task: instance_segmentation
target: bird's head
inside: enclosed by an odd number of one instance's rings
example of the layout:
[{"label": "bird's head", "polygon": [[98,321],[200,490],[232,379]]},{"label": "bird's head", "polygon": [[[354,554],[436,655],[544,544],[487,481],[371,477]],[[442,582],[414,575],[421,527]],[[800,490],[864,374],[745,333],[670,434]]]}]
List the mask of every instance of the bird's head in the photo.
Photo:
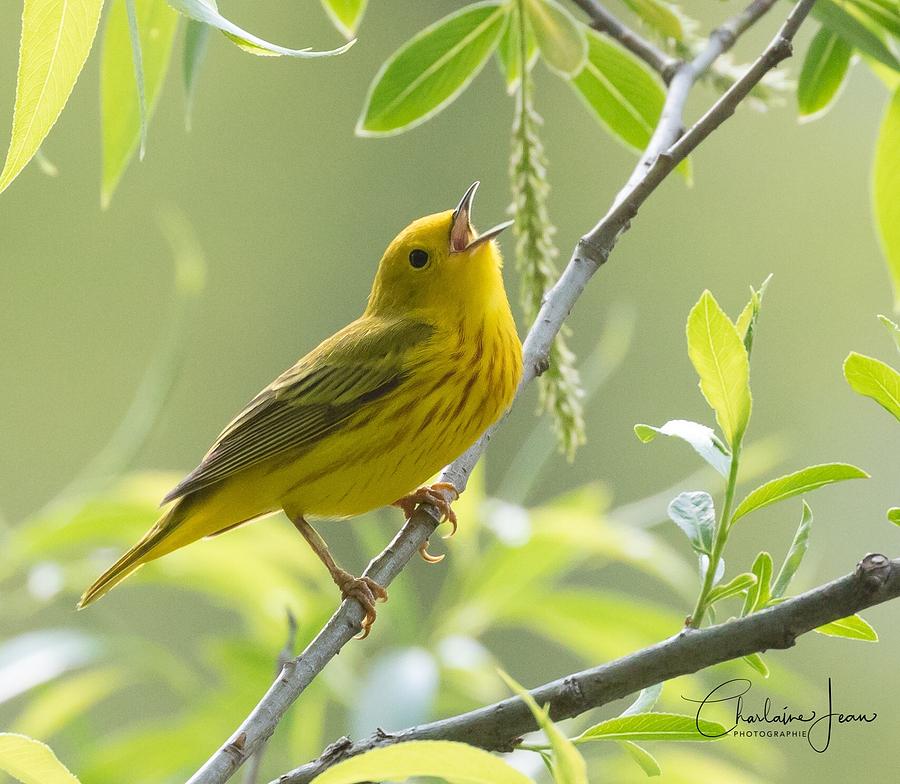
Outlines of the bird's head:
[{"label": "bird's head", "polygon": [[466,309],[479,310],[501,301],[505,305],[506,299],[501,272],[502,260],[499,248],[494,240],[512,221],[504,222],[479,235],[471,225],[473,197],[480,182],[476,182],[469,187],[455,209],[423,217],[410,224],[392,241],[381,260],[369,299],[367,312],[383,315],[400,314],[415,310],[442,310],[450,312]]}]

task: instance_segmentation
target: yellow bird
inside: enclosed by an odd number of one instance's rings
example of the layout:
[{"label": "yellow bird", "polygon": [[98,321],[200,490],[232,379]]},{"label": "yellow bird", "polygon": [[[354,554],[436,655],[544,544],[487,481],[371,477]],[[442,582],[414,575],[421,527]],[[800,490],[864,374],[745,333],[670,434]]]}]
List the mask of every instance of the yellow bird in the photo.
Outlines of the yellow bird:
[{"label": "yellow bird", "polygon": [[[494,240],[510,221],[477,236],[469,220],[477,181],[466,191],[457,208],[415,220],[394,239],[381,259],[364,314],[327,339],[259,393],[224,430],[198,466],[163,499],[172,504],[145,536],[91,585],[79,600],[79,609],[96,600],[141,565],[202,538],[216,535],[282,509],[326,566],[344,598],[354,596],[365,608],[364,636],[375,619],[374,601],[388,598],[383,587],[368,578],[356,578],[336,564],[322,538],[308,522],[309,517],[351,517],[391,504],[401,507],[408,518],[418,502],[435,503],[456,529],[448,498],[457,495],[451,485],[420,486],[469,447],[510,406],[522,373],[521,347],[503,284],[501,254]],[[422,556],[433,560],[423,544]]]}]

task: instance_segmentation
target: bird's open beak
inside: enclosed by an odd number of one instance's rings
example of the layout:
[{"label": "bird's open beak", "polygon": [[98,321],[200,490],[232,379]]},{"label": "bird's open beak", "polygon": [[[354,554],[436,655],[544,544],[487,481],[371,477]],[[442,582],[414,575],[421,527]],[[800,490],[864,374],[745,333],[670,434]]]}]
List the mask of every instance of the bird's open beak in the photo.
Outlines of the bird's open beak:
[{"label": "bird's open beak", "polygon": [[450,249],[452,254],[471,250],[497,237],[500,233],[513,224],[512,220],[501,223],[476,237],[471,224],[472,204],[475,192],[481,182],[475,181],[467,190],[463,196],[453,214],[453,220],[450,233]]}]

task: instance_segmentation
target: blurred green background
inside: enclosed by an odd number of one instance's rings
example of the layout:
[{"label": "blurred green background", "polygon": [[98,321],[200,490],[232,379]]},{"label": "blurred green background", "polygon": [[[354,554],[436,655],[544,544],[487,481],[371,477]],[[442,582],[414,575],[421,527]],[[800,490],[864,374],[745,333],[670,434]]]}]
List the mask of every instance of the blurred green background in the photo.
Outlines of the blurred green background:
[{"label": "blurred green background", "polygon": [[[414,217],[451,207],[471,180],[481,179],[475,219],[482,228],[503,218],[509,199],[507,164],[512,107],[493,61],[454,106],[414,132],[384,140],[355,139],[353,128],[375,69],[402,41],[458,4],[371,2],[356,46],[342,58],[305,62],[251,57],[215,36],[199,84],[192,131],[185,134],[177,52],[150,134],[147,159],[129,168],[108,212],[99,211],[99,45],[44,150],[61,172],[50,180],[33,164],[0,199],[1,516],[13,529],[34,516],[103,447],[125,412],[164,332],[173,294],[171,254],[158,224],[160,210],[175,207],[190,221],[208,259],[208,279],[199,310],[183,339],[184,358],[170,397],[132,469],[181,473],[194,466],[225,422],[273,376],[361,311],[382,249]],[[867,551],[897,552],[898,534],[884,520],[884,509],[897,503],[897,430],[881,409],[855,395],[842,379],[841,364],[850,349],[892,360],[890,342],[874,315],[889,310],[892,297],[870,219],[868,170],[886,90],[858,66],[835,109],[822,121],[799,126],[791,104],[760,114],[744,107],[695,154],[693,188],[673,177],[652,198],[572,314],[573,346],[585,361],[605,328],[621,343],[633,318],[633,338],[621,366],[587,405],[588,442],[572,464],[552,454],[527,500],[536,505],[589,483],[602,483],[614,510],[668,488],[721,490],[707,475],[685,483],[698,464],[685,445],[638,443],[632,424],[682,418],[711,422],[686,355],[683,325],[687,312],[705,287],[734,315],[746,300],[748,287],[773,273],[754,350],[751,442],[766,441],[767,476],[825,461],[851,461],[872,473],[870,481],[827,488],[809,499],[816,515],[811,550],[793,588],[800,590],[848,572]],[[85,781],[178,781],[212,751],[265,689],[282,637],[282,606],[292,603],[308,636],[334,607],[330,590],[270,593],[255,627],[253,585],[227,572],[255,540],[272,542],[258,560],[277,559],[291,586],[291,554],[301,579],[312,573],[304,545],[281,517],[194,547],[177,562],[188,565],[192,551],[218,565],[188,590],[178,589],[180,567],[154,566],[83,615],[72,612],[75,598],[114,551],[152,522],[151,497],[175,476],[140,484],[140,511],[127,515],[122,539],[90,540],[118,517],[87,518],[85,541],[76,541],[70,509],[37,529],[45,547],[20,548],[21,561],[0,569],[5,594],[0,636],[9,643],[44,628],[91,637],[88,671],[104,673],[129,664],[136,650],[149,661],[142,675],[109,675],[120,687],[43,736]],[[791,651],[770,653],[770,680],[754,676],[754,695],[805,707],[824,707],[826,677],[832,676],[837,710],[878,711],[876,724],[837,729],[827,754],[814,754],[801,740],[727,740],[710,749],[656,747],[667,781],[699,780],[698,750],[730,767],[707,770],[717,781],[846,781],[864,767],[870,780],[891,780],[900,717],[891,695],[899,637],[894,604],[865,613],[882,637],[877,646],[808,635]],[[375,666],[439,648],[440,605],[414,608],[416,595],[446,597],[453,579],[477,580],[486,564],[462,538],[440,567],[413,564],[381,614],[372,637],[332,664],[320,693],[283,732],[297,741],[272,750],[264,765],[272,777],[345,732],[356,734],[474,705],[478,695],[503,697],[503,687],[453,687],[453,673],[441,667],[441,698],[393,721],[377,698],[364,710],[353,708]],[[550,162],[551,208],[562,258],[597,219],[630,172],[634,157],[604,135],[570,90],[539,68],[537,103]],[[499,623],[483,640],[504,667],[529,687],[592,662],[567,647]],[[289,5],[232,1],[228,15],[264,37],[286,45],[336,45],[338,39],[315,0]],[[691,603],[648,574],[608,559],[606,569],[583,563],[560,580],[662,604],[677,622]],[[728,563],[745,570],[758,550],[769,549],[778,564],[800,517],[798,503],[767,510],[733,536]],[[353,568],[361,567],[400,523],[397,513],[348,526],[324,524],[323,533]],[[487,492],[496,492],[507,465],[533,430],[549,431],[549,422],[533,417],[533,391],[494,439],[487,460]],[[14,91],[20,4],[0,4],[0,106],[8,128]],[[614,750],[599,750],[596,780],[641,781],[644,775]],[[136,748],[169,748],[172,733],[181,735],[184,757],[134,773]],[[0,727],[15,729],[45,685],[0,704]],[[748,59],[768,40],[784,5],[739,44],[737,58]],[[217,668],[196,655],[193,644],[216,635],[230,652]],[[673,525],[655,531],[663,546],[688,560],[688,548]],[[243,586],[241,615],[229,611],[228,587],[216,605],[213,582]],[[738,6],[689,3],[690,12],[710,24]],[[42,599],[40,568],[52,570],[62,564],[62,588]],[[198,694],[208,703],[206,718],[182,725]],[[715,96],[700,88],[689,105],[692,118]],[[688,711],[672,683],[670,708]],[[567,526],[567,511],[558,508],[551,525]],[[516,286],[512,262],[506,274],[512,300]],[[466,619],[455,621],[454,636],[469,631]],[[246,661],[246,678],[232,669],[236,660]],[[654,522],[663,503],[641,519]],[[678,630],[662,623],[658,637]]]}]

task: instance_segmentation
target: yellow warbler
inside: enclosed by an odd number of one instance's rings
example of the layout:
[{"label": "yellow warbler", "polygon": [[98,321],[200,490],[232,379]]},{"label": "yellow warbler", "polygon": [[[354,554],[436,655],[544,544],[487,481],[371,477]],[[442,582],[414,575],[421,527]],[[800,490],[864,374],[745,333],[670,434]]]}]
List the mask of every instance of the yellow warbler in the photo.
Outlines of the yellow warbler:
[{"label": "yellow warbler", "polygon": [[79,608],[96,600],[139,566],[204,537],[212,536],[282,509],[326,565],[344,597],[354,596],[365,608],[364,635],[375,619],[374,600],[387,598],[384,589],[369,578],[356,578],[336,565],[320,535],[307,523],[307,517],[350,517],[393,503],[409,516],[418,502],[435,503],[456,527],[447,496],[455,489],[442,484],[415,489],[469,447],[510,405],[522,373],[521,348],[503,284],[500,253],[494,239],[509,223],[502,224],[479,236],[471,226],[470,213],[477,182],[468,189],[457,208],[416,220],[396,237],[382,256],[364,315],[324,341],[259,393],[223,431],[198,467],[164,498],[173,503],[140,541],[101,576],[81,597]]}]

